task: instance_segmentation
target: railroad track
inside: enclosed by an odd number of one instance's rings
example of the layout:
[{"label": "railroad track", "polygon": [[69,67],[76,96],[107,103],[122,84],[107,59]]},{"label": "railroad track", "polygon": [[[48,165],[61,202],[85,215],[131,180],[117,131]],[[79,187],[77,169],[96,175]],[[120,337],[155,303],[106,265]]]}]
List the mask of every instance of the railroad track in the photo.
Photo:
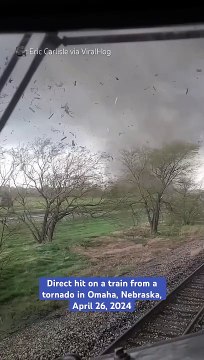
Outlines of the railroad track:
[{"label": "railroad track", "polygon": [[166,300],[160,301],[146,313],[118,338],[105,349],[100,355],[110,354],[117,348],[122,347],[126,349],[155,343],[159,341],[171,339],[178,336],[185,335],[191,332],[199,318],[204,314],[204,264],[203,264],[190,275],[186,278],[175,288],[168,294]]}]

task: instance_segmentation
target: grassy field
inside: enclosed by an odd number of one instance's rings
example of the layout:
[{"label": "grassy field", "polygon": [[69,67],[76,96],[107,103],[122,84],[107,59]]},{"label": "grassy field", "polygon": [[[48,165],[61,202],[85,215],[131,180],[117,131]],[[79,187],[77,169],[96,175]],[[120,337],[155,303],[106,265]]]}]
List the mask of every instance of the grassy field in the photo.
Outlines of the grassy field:
[{"label": "grassy field", "polygon": [[38,301],[38,278],[41,276],[64,276],[79,275],[80,271],[88,267],[89,263],[86,257],[76,254],[71,248],[76,245],[91,246],[92,239],[101,236],[107,235],[115,231],[127,228],[133,225],[131,214],[126,211],[107,216],[103,218],[93,219],[80,219],[73,221],[62,222],[58,225],[54,239],[52,243],[40,245],[34,242],[28,231],[22,225],[17,233],[7,240],[0,258],[0,264],[2,268],[0,275],[0,337],[4,337],[24,324],[33,321],[51,310],[60,306],[64,305],[64,302],[48,301]]}]

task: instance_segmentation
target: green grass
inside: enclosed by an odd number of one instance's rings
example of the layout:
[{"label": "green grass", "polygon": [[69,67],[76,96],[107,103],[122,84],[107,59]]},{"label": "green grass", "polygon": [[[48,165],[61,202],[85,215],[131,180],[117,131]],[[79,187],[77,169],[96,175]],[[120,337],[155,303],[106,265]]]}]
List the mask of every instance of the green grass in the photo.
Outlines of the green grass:
[{"label": "green grass", "polygon": [[204,225],[185,225],[181,227],[180,231],[180,235],[183,236],[204,236]]},{"label": "green grass", "polygon": [[0,273],[0,322],[1,326],[0,337],[6,336],[13,331],[27,323],[45,315],[49,311],[60,306],[65,305],[65,302],[47,301],[38,301],[38,278],[42,276],[70,276],[79,275],[80,271],[85,269],[90,266],[89,262],[86,257],[74,253],[72,247],[76,245],[91,246],[92,240],[97,237],[107,235],[115,231],[127,228],[133,225],[131,215],[126,211],[101,218],[93,219],[79,219],[72,221],[63,221],[57,226],[54,242],[40,245],[34,242],[28,230],[20,226],[17,233],[7,240],[0,258],[0,263],[3,267]]}]

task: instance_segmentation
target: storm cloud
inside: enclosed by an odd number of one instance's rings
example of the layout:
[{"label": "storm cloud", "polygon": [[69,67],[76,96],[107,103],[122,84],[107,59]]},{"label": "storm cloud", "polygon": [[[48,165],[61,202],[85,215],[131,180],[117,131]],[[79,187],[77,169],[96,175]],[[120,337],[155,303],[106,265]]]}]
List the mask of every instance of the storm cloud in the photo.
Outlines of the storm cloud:
[{"label": "storm cloud", "polygon": [[[107,151],[113,155],[117,153],[119,149],[147,143],[156,146],[173,140],[202,141],[204,134],[204,103],[203,99],[204,89],[204,39],[165,41],[138,43],[102,44],[66,47],[66,49],[72,49],[73,55],[46,55],[10,118],[7,124],[0,135],[0,139],[6,146],[33,140],[37,136],[50,136],[58,140],[66,136],[65,142],[71,143],[74,138],[77,145],[86,146],[94,150]],[[28,55],[19,59],[19,63],[12,75],[12,82],[8,82],[1,94],[0,116],[19,83],[34,55]],[[0,63],[2,72],[20,39],[21,35],[1,35],[0,39],[1,53]],[[82,55],[81,48],[111,50],[111,56],[103,55]],[[43,38],[43,34],[35,34],[26,48],[37,48]],[[76,55],[76,48],[80,54]]]}]

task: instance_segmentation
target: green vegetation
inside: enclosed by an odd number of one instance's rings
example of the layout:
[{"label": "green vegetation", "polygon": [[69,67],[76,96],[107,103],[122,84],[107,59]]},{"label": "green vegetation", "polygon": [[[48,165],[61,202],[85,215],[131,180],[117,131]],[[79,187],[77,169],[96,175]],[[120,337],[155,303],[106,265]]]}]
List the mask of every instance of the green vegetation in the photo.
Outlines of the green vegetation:
[{"label": "green vegetation", "polygon": [[0,309],[1,329],[0,336],[4,336],[23,324],[33,320],[60,306],[65,306],[65,302],[60,302],[38,301],[38,278],[42,276],[66,276],[79,275],[80,271],[86,268],[90,265],[86,257],[76,254],[73,247],[79,245],[86,246],[90,246],[93,239],[100,236],[108,235],[112,232],[132,226],[132,219],[129,212],[114,213],[110,216],[94,219],[78,219],[74,221],[64,221],[59,224],[55,236],[54,242],[39,245],[33,241],[30,233],[22,225],[17,232],[8,239],[0,256],[3,269],[0,274],[0,301],[1,305]]},{"label": "green vegetation", "polygon": [[[11,168],[4,172],[5,162],[4,153],[0,155],[0,223],[0,337],[6,336],[19,328],[38,319],[53,310],[66,305],[64,301],[38,301],[38,278],[42,276],[77,276],[101,271],[101,265],[107,266],[106,272],[112,276],[128,272],[130,268],[128,254],[124,263],[119,256],[123,258],[123,242],[127,241],[130,252],[132,244],[137,244],[141,249],[149,240],[149,236],[154,237],[159,235],[164,244],[170,239],[174,242],[181,242],[190,237],[203,235],[204,225],[201,225],[204,213],[204,191],[195,181],[195,166],[199,147],[193,144],[177,143],[167,144],[158,149],[144,147],[121,151],[121,174],[113,181],[104,176],[105,161],[104,157],[76,147],[70,149],[61,144],[55,144],[49,139],[38,138],[33,144],[10,150]],[[120,266],[113,266],[112,259],[107,259],[102,265],[98,259],[97,249],[104,256],[105,240],[110,248],[107,253],[114,254],[114,260],[119,261]],[[111,235],[109,245],[109,237],[101,240],[101,237]],[[19,181],[20,177],[25,180],[23,184]],[[122,248],[116,249],[119,243]],[[90,253],[92,257],[84,256]]]}]

